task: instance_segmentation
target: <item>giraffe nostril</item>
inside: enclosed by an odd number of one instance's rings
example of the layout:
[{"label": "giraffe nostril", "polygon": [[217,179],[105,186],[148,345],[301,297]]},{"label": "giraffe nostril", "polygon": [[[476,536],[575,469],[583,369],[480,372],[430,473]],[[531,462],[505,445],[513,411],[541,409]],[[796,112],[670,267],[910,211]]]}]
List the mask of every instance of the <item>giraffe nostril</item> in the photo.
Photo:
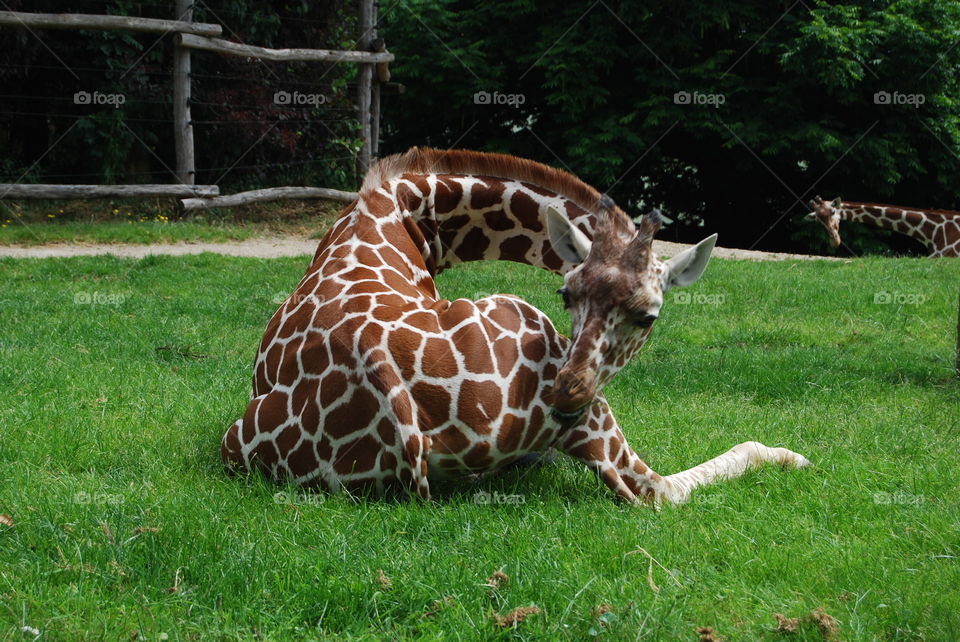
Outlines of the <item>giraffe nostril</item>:
[{"label": "giraffe nostril", "polygon": [[594,371],[588,368],[572,374],[566,370],[561,370],[554,385],[554,396],[551,406],[564,412],[573,412],[581,409],[593,401],[596,393],[596,377]]}]

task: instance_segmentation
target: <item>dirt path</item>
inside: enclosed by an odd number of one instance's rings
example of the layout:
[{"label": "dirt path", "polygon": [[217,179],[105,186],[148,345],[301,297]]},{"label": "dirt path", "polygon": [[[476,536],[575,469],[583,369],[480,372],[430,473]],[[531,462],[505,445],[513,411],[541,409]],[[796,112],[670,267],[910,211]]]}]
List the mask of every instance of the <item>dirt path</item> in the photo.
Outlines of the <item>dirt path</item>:
[{"label": "dirt path", "polygon": [[[780,253],[731,248],[716,247],[713,253],[714,257],[729,259],[738,259],[762,261],[807,260],[845,260],[838,257],[785,253]],[[659,256],[671,256],[691,246],[690,245],[663,241],[654,240],[654,248]]]},{"label": "dirt path", "polygon": [[[37,258],[87,256],[108,254],[125,258],[140,258],[150,255],[187,255],[208,252],[232,256],[259,258],[270,258],[313,255],[319,241],[300,237],[266,237],[237,242],[215,243],[185,243],[146,245],[122,244],[64,244],[33,246],[0,246],[0,257],[25,258]],[[766,261],[797,260],[841,260],[834,257],[767,252],[717,247],[714,252],[714,257]],[[655,249],[659,256],[671,256],[689,246],[665,241],[655,241]]]}]

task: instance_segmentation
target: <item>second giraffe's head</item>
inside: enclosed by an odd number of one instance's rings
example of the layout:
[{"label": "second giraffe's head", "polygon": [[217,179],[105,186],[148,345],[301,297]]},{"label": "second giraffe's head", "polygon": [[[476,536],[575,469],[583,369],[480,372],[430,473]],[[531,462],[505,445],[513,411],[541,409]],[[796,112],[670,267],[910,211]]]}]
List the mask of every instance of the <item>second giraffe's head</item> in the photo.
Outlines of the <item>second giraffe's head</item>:
[{"label": "second giraffe's head", "polygon": [[600,202],[592,241],[555,209],[548,209],[547,225],[552,247],[566,262],[577,265],[564,276],[564,286],[558,291],[571,315],[572,337],[567,357],[554,382],[552,404],[556,418],[571,419],[579,417],[604,385],[631,359],[647,340],[661,311],[664,293],[673,287],[690,285],[700,277],[705,269],[716,241],[715,234],[663,263],[653,254],[652,241],[663,222],[657,209],[644,217],[638,228],[608,197],[603,197]]},{"label": "second giraffe's head", "polygon": [[806,215],[807,220],[817,220],[825,227],[829,234],[832,246],[835,248],[839,247],[841,243],[841,238],[839,233],[840,215],[838,211],[841,206],[842,201],[839,197],[831,201],[826,201],[818,195],[808,203],[813,211]]}]

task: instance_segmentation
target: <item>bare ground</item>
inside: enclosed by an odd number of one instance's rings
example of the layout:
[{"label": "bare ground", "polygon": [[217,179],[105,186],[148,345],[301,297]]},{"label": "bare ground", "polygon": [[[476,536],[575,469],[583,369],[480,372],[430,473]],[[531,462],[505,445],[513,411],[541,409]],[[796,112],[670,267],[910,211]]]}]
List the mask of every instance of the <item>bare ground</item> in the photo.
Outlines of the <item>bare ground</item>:
[{"label": "bare ground", "polygon": [[[41,258],[103,255],[108,254],[125,258],[140,258],[150,255],[187,255],[207,252],[232,256],[260,258],[271,258],[310,255],[314,253],[319,241],[302,237],[265,237],[236,242],[185,243],[146,245],[122,244],[64,244],[33,246],[0,246],[0,257],[25,258]],[[842,260],[835,257],[770,252],[718,247],[714,250],[714,256],[721,258],[766,261],[797,260]],[[654,250],[661,256],[671,256],[690,246],[666,241],[655,241]]]}]

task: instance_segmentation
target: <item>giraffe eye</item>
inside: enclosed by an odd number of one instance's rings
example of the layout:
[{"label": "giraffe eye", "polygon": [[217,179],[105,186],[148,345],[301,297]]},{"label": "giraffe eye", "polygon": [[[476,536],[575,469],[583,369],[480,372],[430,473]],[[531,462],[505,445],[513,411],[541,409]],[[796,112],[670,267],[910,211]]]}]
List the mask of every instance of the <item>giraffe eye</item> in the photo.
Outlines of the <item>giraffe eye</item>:
[{"label": "giraffe eye", "polygon": [[565,309],[569,309],[571,306],[571,299],[570,294],[568,288],[564,286],[557,290],[557,293],[561,295]]},{"label": "giraffe eye", "polygon": [[650,328],[653,324],[658,318],[658,316],[649,314],[643,314],[638,316],[633,319],[633,324],[638,327],[643,328]]}]

